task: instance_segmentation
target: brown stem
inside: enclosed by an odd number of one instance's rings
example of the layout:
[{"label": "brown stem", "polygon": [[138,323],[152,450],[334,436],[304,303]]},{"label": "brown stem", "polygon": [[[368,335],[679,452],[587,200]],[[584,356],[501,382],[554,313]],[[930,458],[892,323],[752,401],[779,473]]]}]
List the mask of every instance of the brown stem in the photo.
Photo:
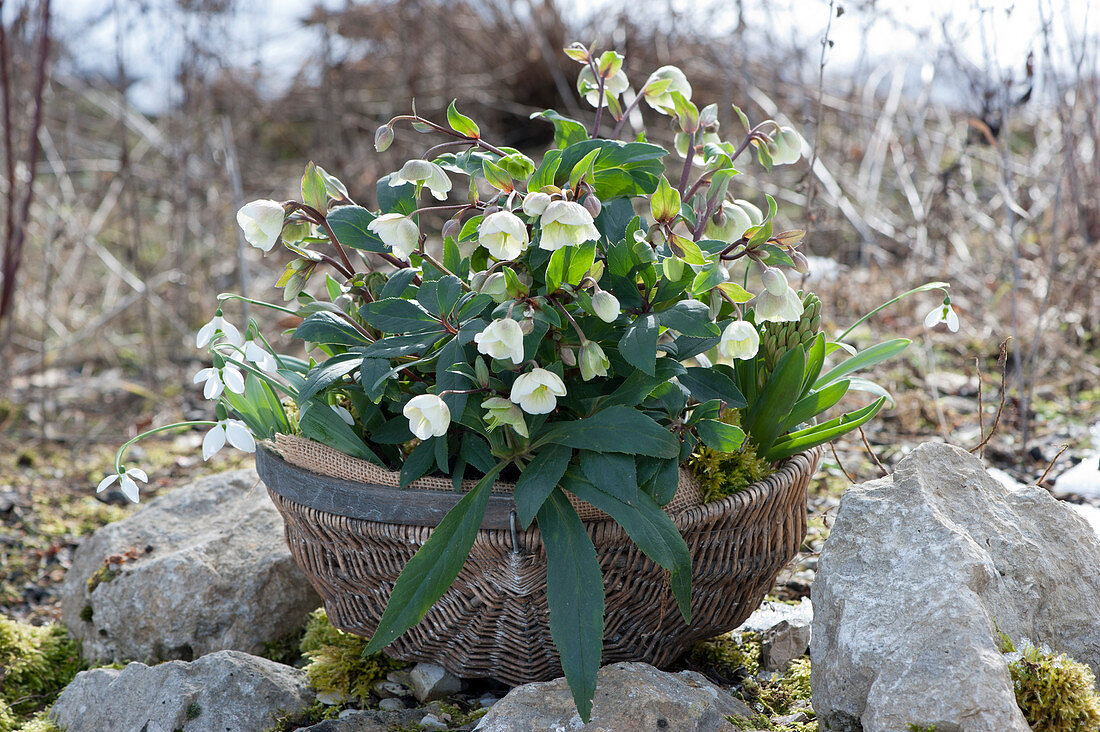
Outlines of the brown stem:
[{"label": "brown stem", "polygon": [[697,132],[693,131],[690,137],[688,149],[686,154],[681,176],[677,189],[680,195],[682,201],[683,200],[694,156],[694,151]]},{"label": "brown stem", "polygon": [[638,105],[644,95],[644,89],[636,95],[634,100],[630,103],[624,111],[622,116],[614,128],[609,139],[617,139],[629,115]]},{"label": "brown stem", "polygon": [[592,140],[598,137],[604,104],[604,95],[605,79],[599,72],[593,61],[589,61],[598,81],[598,100],[594,123],[591,135]]},{"label": "brown stem", "polygon": [[459,280],[464,290],[471,291],[471,287],[464,281],[452,272],[428,253],[424,251],[420,251],[419,254],[423,259],[444,273],[455,277]]}]

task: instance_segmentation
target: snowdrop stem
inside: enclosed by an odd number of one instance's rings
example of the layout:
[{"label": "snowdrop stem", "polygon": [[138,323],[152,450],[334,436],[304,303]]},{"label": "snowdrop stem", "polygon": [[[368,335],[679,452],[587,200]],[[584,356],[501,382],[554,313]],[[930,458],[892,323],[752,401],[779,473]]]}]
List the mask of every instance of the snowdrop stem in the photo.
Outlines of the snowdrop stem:
[{"label": "snowdrop stem", "polygon": [[122,466],[122,460],[125,452],[132,445],[152,435],[169,430],[194,427],[211,427],[216,426],[219,422],[207,420],[194,420],[174,423],[151,429],[136,436],[123,444],[116,453],[115,466],[116,473],[120,475],[124,473]]},{"label": "snowdrop stem", "polygon": [[871,317],[887,307],[911,295],[927,291],[938,289],[943,290],[946,296],[950,283],[939,281],[933,281],[912,289],[895,297],[872,310],[859,319],[843,332],[832,340],[836,341],[840,341],[860,325]]},{"label": "snowdrop stem", "polygon": [[231,300],[235,300],[255,305],[269,308],[286,314],[295,315],[295,311],[282,306],[250,298],[232,293],[221,293],[216,297],[219,303]]}]

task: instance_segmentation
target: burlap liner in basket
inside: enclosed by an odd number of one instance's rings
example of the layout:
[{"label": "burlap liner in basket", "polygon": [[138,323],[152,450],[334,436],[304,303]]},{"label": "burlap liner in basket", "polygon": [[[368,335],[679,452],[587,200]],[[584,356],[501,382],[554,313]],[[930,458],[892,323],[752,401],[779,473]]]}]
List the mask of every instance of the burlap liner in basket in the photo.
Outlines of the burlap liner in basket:
[{"label": "burlap liner in basket", "polygon": [[[400,472],[387,470],[371,462],[353,457],[321,443],[293,435],[277,434],[275,440],[277,450],[288,463],[325,476],[398,489],[400,483]],[[699,482],[690,471],[681,468],[677,492],[664,510],[670,514],[675,514],[704,503]],[[581,519],[585,521],[601,521],[609,518],[607,514],[588,503],[566,492]],[[409,489],[453,491],[453,482],[450,478],[427,476],[410,483]],[[498,481],[492,487],[492,492],[498,494],[511,494],[515,487],[513,483]],[[476,486],[477,480],[464,480],[461,487],[466,491]]]}]

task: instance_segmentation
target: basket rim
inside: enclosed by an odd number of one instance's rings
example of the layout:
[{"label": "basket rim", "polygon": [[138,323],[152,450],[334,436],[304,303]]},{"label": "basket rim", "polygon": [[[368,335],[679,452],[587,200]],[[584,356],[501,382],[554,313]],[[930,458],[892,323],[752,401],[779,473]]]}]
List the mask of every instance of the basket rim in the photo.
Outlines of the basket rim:
[{"label": "basket rim", "polygon": [[[287,462],[266,445],[258,445],[255,455],[256,470],[268,489],[284,498],[317,511],[359,520],[402,525],[435,527],[465,493],[424,489],[409,490],[355,481],[323,475]],[[697,521],[708,514],[742,510],[747,506],[765,500],[768,495],[788,488],[802,474],[815,472],[821,455],[821,447],[815,447],[784,460],[773,474],[732,495],[712,502],[690,507],[671,515],[676,523]],[[511,494],[490,494],[481,530],[513,530],[517,528],[514,517],[515,503]],[[617,523],[610,517],[585,524]]]}]

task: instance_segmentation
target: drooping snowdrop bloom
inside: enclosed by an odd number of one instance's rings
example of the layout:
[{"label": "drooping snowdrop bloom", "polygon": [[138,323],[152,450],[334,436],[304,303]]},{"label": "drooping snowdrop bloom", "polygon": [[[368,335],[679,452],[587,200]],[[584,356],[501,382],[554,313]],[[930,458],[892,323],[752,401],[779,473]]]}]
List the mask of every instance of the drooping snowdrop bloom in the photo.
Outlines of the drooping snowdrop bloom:
[{"label": "drooping snowdrop bloom", "polygon": [[239,348],[244,345],[244,340],[240,332],[234,325],[223,318],[220,308],[211,320],[200,328],[196,335],[196,348],[205,349],[215,338],[220,333],[227,342]]},{"label": "drooping snowdrop bloom", "polygon": [[500,360],[509,359],[516,365],[522,364],[524,356],[523,334],[520,324],[510,318],[493,320],[488,326],[474,336],[478,351],[491,357]]},{"label": "drooping snowdrop bloom", "polygon": [[268,199],[261,199],[246,204],[238,210],[236,217],[237,221],[243,232],[246,240],[249,244],[266,252],[270,251],[277,241],[281,233],[285,216],[282,204]]},{"label": "drooping snowdrop bloom", "polygon": [[708,220],[704,232],[704,239],[732,242],[739,240],[750,227],[754,225],[749,213],[741,206],[731,201],[724,201],[720,210],[719,222],[715,222],[715,216]]},{"label": "drooping snowdrop bloom", "polygon": [[228,364],[221,368],[211,367],[205,368],[196,373],[193,379],[194,384],[205,382],[204,389],[204,398],[210,400],[218,398],[226,388],[237,394],[244,394],[245,388],[245,382],[240,370],[234,365]]},{"label": "drooping snowdrop bloom", "polygon": [[780,269],[769,267],[764,270],[762,278],[765,290],[757,296],[754,308],[755,317],[758,322],[768,321],[773,322],[797,321],[801,318],[804,308],[802,301],[788,284],[785,276]]},{"label": "drooping snowdrop bloom", "polygon": [[120,490],[127,499],[134,503],[139,503],[139,490],[136,481],[140,481],[144,483],[148,483],[148,475],[143,471],[136,468],[130,468],[120,475],[118,474],[113,474],[105,478],[98,484],[96,492],[101,493],[111,486],[114,482],[118,481],[120,485]]},{"label": "drooping snowdrop bloom", "polygon": [[[588,103],[595,107],[601,104],[599,93],[598,81],[590,66],[585,65],[581,70],[578,79],[577,85]],[[616,97],[626,91],[629,86],[628,80],[625,74],[620,68],[617,72],[609,76],[604,82],[605,104],[608,97]]]},{"label": "drooping snowdrop bloom", "polygon": [[520,435],[524,437],[530,437],[522,410],[515,404],[506,399],[499,397],[492,397],[484,400],[482,405],[486,410],[486,419],[489,430],[505,425],[510,426]]},{"label": "drooping snowdrop bloom", "polygon": [[499,260],[512,260],[519,256],[526,250],[530,240],[526,225],[520,218],[511,212],[501,210],[484,217],[478,228],[480,244],[486,248],[493,257]]},{"label": "drooping snowdrop bloom", "polygon": [[588,381],[598,376],[606,376],[610,363],[602,348],[595,341],[587,341],[582,345],[578,361],[583,381]]},{"label": "drooping snowdrop bloom", "polygon": [[620,303],[614,295],[604,290],[598,290],[592,297],[592,307],[598,317],[606,323],[610,323],[616,320],[620,313]]},{"label": "drooping snowdrop bloom", "polygon": [[420,441],[446,434],[451,418],[449,408],[442,398],[433,394],[423,394],[412,398],[403,408],[403,414],[409,421],[410,430]]},{"label": "drooping snowdrop bloom", "polygon": [[950,298],[945,296],[943,303],[929,311],[924,320],[924,324],[926,328],[935,328],[938,324],[942,323],[946,324],[950,332],[954,333],[959,330],[960,322],[957,314],[951,305]]},{"label": "drooping snowdrop bloom", "polygon": [[390,247],[394,254],[403,261],[408,261],[410,254],[417,249],[419,242],[419,230],[416,224],[409,217],[396,213],[387,213],[379,216],[368,224],[368,229],[379,237],[385,245]]},{"label": "drooping snowdrop bloom", "polygon": [[566,393],[566,388],[561,378],[554,373],[545,369],[537,367],[530,372],[520,375],[513,384],[509,400],[519,405],[524,412],[534,415],[547,414],[556,408],[557,397],[564,397]]},{"label": "drooping snowdrop bloom", "polygon": [[434,197],[439,200],[445,200],[452,184],[445,172],[439,165],[426,160],[414,159],[406,162],[399,171],[390,177],[390,186],[396,187],[406,183],[427,187]]},{"label": "drooping snowdrop bloom", "polygon": [[276,373],[279,365],[273,355],[260,345],[253,340],[249,340],[244,346],[244,355],[245,359],[255,364],[258,369],[266,373]]},{"label": "drooping snowdrop bloom", "polygon": [[[671,96],[672,92],[679,92],[687,99],[691,99],[692,89],[686,77],[680,69],[674,66],[663,66],[654,71],[647,80],[646,85],[642,88],[647,104],[654,109],[666,115],[675,115],[675,104]],[[657,93],[646,92],[645,88],[656,82],[660,82],[666,79],[670,80],[670,84],[663,90]]]},{"label": "drooping snowdrop bloom", "polygon": [[751,359],[757,354],[760,342],[759,332],[752,324],[742,320],[735,320],[724,328],[718,347],[719,354],[728,359]]},{"label": "drooping snowdrop bloom", "polygon": [[522,208],[523,212],[529,216],[537,216],[542,214],[550,203],[551,200],[549,195],[540,191],[529,193],[524,197]]},{"label": "drooping snowdrop bloom", "polygon": [[203,440],[202,447],[203,460],[207,461],[223,448],[227,441],[232,446],[245,452],[251,453],[255,452],[256,444],[253,436],[242,420],[230,419],[220,421],[206,433]]},{"label": "drooping snowdrop bloom", "polygon": [[781,127],[773,138],[777,148],[772,155],[772,163],[778,165],[795,163],[800,159],[806,146],[806,142],[798,132],[789,127]]},{"label": "drooping snowdrop bloom", "polygon": [[564,246],[576,246],[588,241],[598,240],[600,235],[592,216],[582,205],[569,201],[551,201],[543,212],[540,219],[540,225],[542,233],[538,248],[550,251],[554,251]]}]

